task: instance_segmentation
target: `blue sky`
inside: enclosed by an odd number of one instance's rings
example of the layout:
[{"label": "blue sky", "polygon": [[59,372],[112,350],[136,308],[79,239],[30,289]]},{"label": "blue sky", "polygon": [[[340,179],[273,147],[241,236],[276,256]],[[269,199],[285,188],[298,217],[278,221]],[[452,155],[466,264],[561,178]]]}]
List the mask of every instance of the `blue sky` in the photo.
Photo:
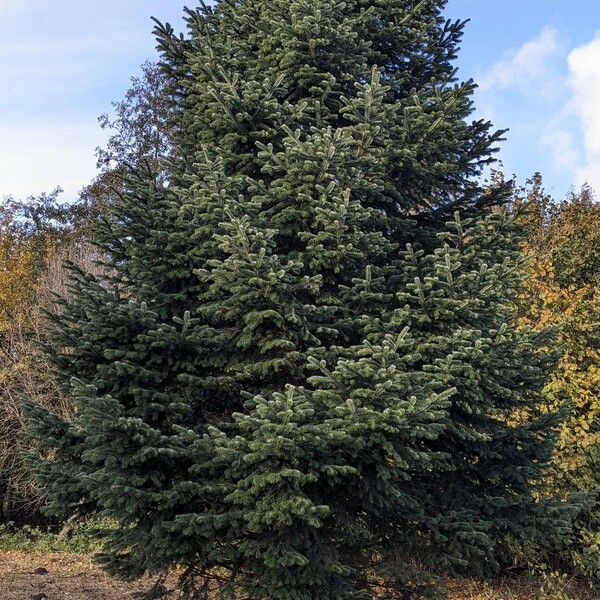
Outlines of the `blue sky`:
[{"label": "blue sky", "polygon": [[[95,170],[94,150],[106,137],[97,124],[97,115],[110,110],[110,101],[119,99],[128,87],[129,76],[138,73],[141,62],[155,56],[150,15],[180,25],[184,0],[52,0],[0,0],[0,21],[4,27],[0,42],[0,196],[11,194],[18,198],[63,186],[66,200],[75,198],[78,190],[93,177]],[[477,115],[491,119],[497,127],[510,129],[500,155],[506,171],[522,179],[538,170],[543,173],[547,186],[557,198],[564,196],[571,186],[588,181],[600,191],[600,1],[588,0],[449,0],[447,15],[452,18],[470,18],[457,65],[462,78],[472,77],[481,85],[476,96]]]},{"label": "blue sky", "polygon": [[596,0],[449,0],[447,14],[453,18],[469,18],[458,62],[462,78],[473,77],[480,86],[475,98],[478,114],[491,120],[499,128],[509,128],[500,156],[508,173],[516,173],[520,180],[537,171],[542,172],[546,185],[558,200],[573,187],[586,181],[600,192],[600,2]]}]

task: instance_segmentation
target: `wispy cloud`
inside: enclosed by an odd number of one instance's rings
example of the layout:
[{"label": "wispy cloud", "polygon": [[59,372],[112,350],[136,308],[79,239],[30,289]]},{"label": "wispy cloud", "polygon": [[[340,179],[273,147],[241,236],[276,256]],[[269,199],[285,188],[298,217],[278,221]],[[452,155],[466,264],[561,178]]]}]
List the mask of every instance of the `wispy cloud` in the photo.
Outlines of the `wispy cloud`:
[{"label": "wispy cloud", "polygon": [[[561,41],[561,35],[555,28],[546,27],[536,36],[510,52],[487,69],[480,80],[480,99],[492,111],[499,107],[520,123],[518,127],[513,126],[511,135],[518,140],[519,147],[512,151],[536,169],[547,163],[557,173],[561,173],[577,186],[586,182],[600,191],[600,30],[592,40],[569,51]],[[510,165],[513,161],[510,154],[504,158]]]},{"label": "wispy cloud", "polygon": [[575,133],[569,129],[558,118],[550,121],[545,128],[538,141],[538,145],[541,151],[547,153],[551,158],[554,169],[571,173],[575,173],[579,167],[580,161],[580,154]]},{"label": "wispy cloud", "polygon": [[487,91],[515,87],[525,90],[534,89],[545,94],[551,93],[552,67],[552,61],[563,54],[558,32],[555,28],[546,27],[534,38],[528,41],[518,48],[510,51],[500,60],[490,67],[479,80],[481,91]]},{"label": "wispy cloud", "polygon": [[576,48],[569,53],[568,60],[570,79],[570,84],[573,96],[570,105],[581,123],[586,156],[585,163],[576,169],[577,180],[579,184],[586,182],[592,185],[595,189],[600,190],[600,32],[598,32],[593,40]]}]

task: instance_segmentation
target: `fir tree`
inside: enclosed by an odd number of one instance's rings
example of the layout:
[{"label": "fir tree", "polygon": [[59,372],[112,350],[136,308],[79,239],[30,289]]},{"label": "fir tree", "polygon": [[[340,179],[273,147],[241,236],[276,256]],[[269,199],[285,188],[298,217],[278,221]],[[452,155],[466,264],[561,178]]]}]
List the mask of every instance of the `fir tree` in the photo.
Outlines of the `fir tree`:
[{"label": "fir tree", "polygon": [[[172,149],[161,180],[136,167],[97,238],[108,266],[103,281],[75,273],[72,298],[58,315],[51,351],[61,382],[70,388],[77,413],[70,423],[31,405],[30,423],[40,439],[40,476],[50,489],[53,511],[100,513],[117,519],[121,528],[108,533],[106,566],[127,578],[183,564],[182,589],[187,598],[202,598],[208,581],[218,579],[222,596],[242,591],[254,598],[285,600],[370,598],[375,588],[406,596],[422,594],[429,574],[459,570],[480,573],[506,564],[516,543],[549,534],[552,514],[535,504],[533,483],[551,452],[553,417],[535,414],[549,357],[538,350],[542,334],[515,330],[510,309],[520,264],[517,230],[502,207],[511,191],[504,185],[484,193],[472,180],[491,159],[502,134],[483,121],[471,121],[473,82],[458,82],[453,64],[464,23],[443,20],[444,0],[223,1],[187,13],[188,37],[177,37],[169,26],[157,26],[174,119]],[[511,418],[526,406],[528,422]]]}]

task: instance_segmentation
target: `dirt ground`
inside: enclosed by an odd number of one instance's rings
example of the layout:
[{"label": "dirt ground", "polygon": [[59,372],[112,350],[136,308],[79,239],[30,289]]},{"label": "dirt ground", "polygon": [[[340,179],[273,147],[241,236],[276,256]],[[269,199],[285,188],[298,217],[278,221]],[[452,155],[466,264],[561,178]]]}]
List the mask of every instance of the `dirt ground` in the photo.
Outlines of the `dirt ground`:
[{"label": "dirt ground", "polygon": [[[0,600],[128,600],[133,592],[150,589],[151,580],[143,580],[134,584],[115,581],[110,578],[94,565],[90,557],[70,554],[40,554],[20,552],[0,552]],[[449,582],[449,600],[533,600],[539,598],[539,585],[531,582],[498,582],[494,584],[482,585],[472,582]],[[600,592],[587,589],[569,590],[573,600],[600,600]]]},{"label": "dirt ground", "polygon": [[32,554],[20,552],[0,552],[0,600],[127,600],[133,592],[145,590],[152,586],[148,579],[135,584],[119,582],[111,579],[93,564],[91,558],[86,556],[66,554]]}]

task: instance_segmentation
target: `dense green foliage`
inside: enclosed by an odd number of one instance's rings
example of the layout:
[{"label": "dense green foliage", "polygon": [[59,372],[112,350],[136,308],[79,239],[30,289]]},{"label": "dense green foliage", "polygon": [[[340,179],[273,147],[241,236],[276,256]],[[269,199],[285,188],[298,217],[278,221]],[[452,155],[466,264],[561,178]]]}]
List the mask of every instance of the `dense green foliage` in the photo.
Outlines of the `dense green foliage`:
[{"label": "dense green foliage", "polygon": [[293,600],[369,598],[375,588],[408,598],[425,595],[432,573],[487,573],[509,564],[521,543],[542,545],[567,523],[569,505],[537,501],[536,485],[552,453],[555,413],[539,410],[540,394],[553,357],[540,349],[548,343],[546,332],[514,327],[514,302],[521,266],[519,228],[504,207],[511,193],[505,184],[484,192],[472,181],[491,160],[501,133],[492,133],[488,122],[471,121],[473,82],[459,83],[452,65],[464,25],[442,19],[443,0],[238,1],[188,12],[188,37],[177,37],[169,27],[157,27],[169,97],[170,156],[158,168],[140,162],[127,171],[93,237],[105,259],[105,274],[95,277],[74,268],[69,298],[56,314],[49,351],[62,388],[72,396],[76,415],[69,421],[31,402],[27,408],[42,460],[35,463],[54,515],[102,514],[122,525],[108,534],[104,564],[113,572],[129,578],[183,564],[182,594],[200,599],[211,579],[219,581],[222,596],[239,590],[255,599]]}]

